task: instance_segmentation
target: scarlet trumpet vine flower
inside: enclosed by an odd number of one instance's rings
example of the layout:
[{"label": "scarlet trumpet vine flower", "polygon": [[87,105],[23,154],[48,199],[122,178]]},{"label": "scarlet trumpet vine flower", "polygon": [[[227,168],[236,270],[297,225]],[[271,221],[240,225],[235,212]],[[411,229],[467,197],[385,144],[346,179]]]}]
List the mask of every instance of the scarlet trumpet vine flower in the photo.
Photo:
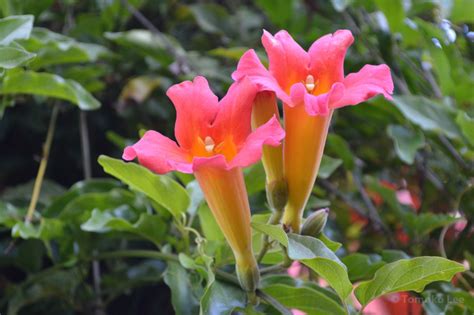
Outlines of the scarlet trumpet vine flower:
[{"label": "scarlet trumpet vine flower", "polygon": [[319,169],[333,110],[348,105],[355,105],[381,93],[389,100],[393,91],[393,85],[389,67],[385,65],[366,65],[358,72],[344,76],[344,58],[347,50],[354,40],[350,30],[340,30],[332,34],[326,35],[315,41],[307,52],[297,44],[286,31],[280,31],[274,36],[264,30],[262,42],[269,58],[269,71],[264,67],[253,50],[249,50],[243,55],[233,76],[235,81],[247,75],[258,86],[260,91],[272,91],[284,104],[284,117],[286,136],[284,143],[284,172],[288,187],[288,199],[283,218],[283,223],[295,232],[299,232],[302,214],[307,203]]},{"label": "scarlet trumpet vine flower", "polygon": [[202,77],[196,77],[193,82],[188,81],[172,86],[167,92],[177,111],[175,134],[178,143],[154,131],[149,131],[135,144],[126,148],[123,155],[124,160],[134,160],[137,156],[140,163],[155,172],[161,174],[175,170],[185,173],[194,173],[215,218],[232,249],[236,260],[236,270],[242,288],[251,292],[255,290],[259,280],[258,268],[252,249],[250,219],[250,209],[242,171],[242,168],[257,162],[261,157],[263,145],[278,146],[284,136],[284,132],[275,116],[252,132],[251,127],[251,117],[252,103],[256,94],[256,87],[246,77],[231,86],[227,94],[220,102],[210,89],[207,80]]}]

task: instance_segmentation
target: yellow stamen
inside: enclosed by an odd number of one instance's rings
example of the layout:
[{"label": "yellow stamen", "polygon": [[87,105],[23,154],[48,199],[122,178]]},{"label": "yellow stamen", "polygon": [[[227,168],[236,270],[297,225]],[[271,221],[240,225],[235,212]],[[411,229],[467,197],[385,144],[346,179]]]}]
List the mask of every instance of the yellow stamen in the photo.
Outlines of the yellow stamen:
[{"label": "yellow stamen", "polygon": [[215,142],[214,141],[210,136],[206,136],[205,140],[204,141],[205,150],[210,153],[213,152],[215,146]]},{"label": "yellow stamen", "polygon": [[308,75],[306,79],[305,84],[307,91],[311,93],[314,89],[316,86],[314,79],[315,78],[311,75]]}]

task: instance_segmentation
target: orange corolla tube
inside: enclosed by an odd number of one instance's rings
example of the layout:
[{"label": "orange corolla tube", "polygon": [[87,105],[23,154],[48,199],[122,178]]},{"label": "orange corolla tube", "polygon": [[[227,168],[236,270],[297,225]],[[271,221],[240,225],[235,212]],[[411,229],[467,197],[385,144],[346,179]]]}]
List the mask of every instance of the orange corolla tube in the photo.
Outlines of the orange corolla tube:
[{"label": "orange corolla tube", "polygon": [[300,47],[286,31],[280,31],[274,36],[264,30],[262,42],[269,58],[269,70],[265,68],[254,51],[250,50],[243,55],[233,76],[235,80],[246,76],[256,84],[260,91],[272,91],[284,104],[284,116],[286,136],[284,143],[284,174],[288,187],[288,200],[282,221],[284,225],[294,232],[299,232],[303,212],[312,190],[319,168],[333,110],[345,106],[358,104],[380,93],[390,100],[394,89],[389,67],[385,65],[366,65],[358,72],[345,76],[343,67],[346,51],[354,40],[349,30],[340,30],[332,34],[326,35],[315,41],[307,52]]},{"label": "orange corolla tube", "polygon": [[[266,187],[267,199],[270,206],[276,213],[275,221],[279,221],[285,205],[287,201],[287,184],[284,176],[283,159],[283,145],[279,145],[274,147],[270,146],[263,146],[262,162],[266,175]],[[274,92],[266,91],[260,91],[255,98],[252,113],[252,128],[255,129],[267,122],[271,117],[275,117],[279,118],[279,112],[275,94]]]},{"label": "orange corolla tube", "polygon": [[301,224],[301,216],[310,195],[317,176],[323,153],[332,113],[324,116],[313,116],[307,115],[303,106],[296,107],[284,106],[285,120],[285,127],[287,131],[287,138],[285,142],[285,156],[284,167],[288,185],[291,189],[288,198],[288,202],[284,213],[283,222],[295,232],[299,232]]},{"label": "orange corolla tube", "polygon": [[155,172],[161,174],[174,170],[186,173],[194,173],[212,212],[220,228],[233,251],[236,261],[236,271],[242,288],[250,292],[255,291],[259,280],[258,267],[252,250],[249,202],[241,169],[258,161],[261,157],[263,145],[278,146],[284,137],[284,132],[276,117],[271,117],[268,121],[252,132],[251,127],[251,117],[252,105],[256,92],[256,86],[245,78],[233,84],[226,95],[220,102],[210,89],[206,79],[202,77],[196,77],[193,82],[187,81],[171,87],[167,93],[177,111],[175,134],[178,143],[154,131],[149,131],[135,144],[126,148],[123,155],[124,160],[138,159],[141,164]]}]

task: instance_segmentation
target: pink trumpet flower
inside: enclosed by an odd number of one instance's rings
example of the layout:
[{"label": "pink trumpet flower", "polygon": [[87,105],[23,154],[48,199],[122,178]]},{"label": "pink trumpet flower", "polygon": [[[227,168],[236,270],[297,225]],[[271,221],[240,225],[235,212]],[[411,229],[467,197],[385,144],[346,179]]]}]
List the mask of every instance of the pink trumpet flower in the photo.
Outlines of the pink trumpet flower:
[{"label": "pink trumpet flower", "polygon": [[224,98],[220,102],[210,89],[207,80],[203,77],[196,77],[193,82],[188,81],[172,86],[167,93],[177,111],[175,134],[178,143],[154,131],[149,131],[135,144],[126,148],[123,155],[124,159],[129,161],[138,158],[139,163],[155,172],[161,174],[175,170],[185,173],[193,173],[200,185],[211,210],[233,251],[236,261],[237,274],[243,288],[248,291],[254,291],[259,282],[259,273],[252,249],[250,219],[250,209],[242,171],[242,168],[257,162],[261,158],[263,145],[278,146],[285,134],[275,116],[252,132],[251,127],[251,115],[252,105],[257,89],[246,77],[233,84]]},{"label": "pink trumpet flower", "polygon": [[283,152],[284,170],[288,191],[288,202],[284,210],[283,224],[295,232],[300,232],[302,214],[306,205],[316,178],[323,153],[331,117],[334,109],[363,102],[379,94],[391,99],[393,84],[389,67],[385,65],[366,65],[358,72],[345,76],[343,67],[346,51],[354,40],[350,30],[340,30],[332,34],[326,35],[315,41],[307,52],[297,44],[286,31],[280,31],[274,36],[264,30],[262,42],[269,58],[269,70],[264,67],[254,51],[250,50],[243,55],[233,76],[234,81],[246,76],[259,87],[259,91],[272,91],[284,104],[284,118],[286,135]]}]

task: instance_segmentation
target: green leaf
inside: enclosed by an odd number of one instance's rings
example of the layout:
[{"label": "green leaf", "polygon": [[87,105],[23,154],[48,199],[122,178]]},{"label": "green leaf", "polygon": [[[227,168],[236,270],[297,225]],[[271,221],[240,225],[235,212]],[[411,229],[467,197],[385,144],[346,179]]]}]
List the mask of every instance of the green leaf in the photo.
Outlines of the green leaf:
[{"label": "green leaf", "polygon": [[387,250],[382,250],[381,254],[382,260],[388,263],[394,262],[403,259],[408,259],[411,257],[404,252],[400,250],[386,249]]},{"label": "green leaf", "polygon": [[388,1],[382,0],[373,0],[376,4],[384,14],[389,24],[392,33],[399,32],[402,30],[404,23],[405,16],[405,12],[403,6],[403,0],[392,0]]},{"label": "green leaf", "polygon": [[0,68],[11,69],[21,65],[27,61],[35,57],[35,54],[30,53],[23,49],[12,47],[0,47]]},{"label": "green leaf", "polygon": [[451,215],[443,214],[426,213],[416,214],[412,212],[405,212],[402,219],[406,228],[407,228],[411,235],[421,237],[428,234],[435,229],[451,224],[457,220],[456,218]]},{"label": "green leaf", "polygon": [[474,118],[469,117],[466,112],[462,112],[460,111],[457,116],[456,118],[456,122],[461,129],[462,132],[465,137],[470,145],[474,147]]},{"label": "green leaf", "polygon": [[326,280],[329,284],[336,292],[343,302],[347,298],[352,291],[352,285],[349,279],[346,267],[332,251],[324,245],[322,241],[312,237],[293,234],[288,234],[288,254],[291,259],[298,260],[310,268]]},{"label": "green leaf", "polygon": [[411,130],[399,125],[389,125],[387,129],[387,133],[394,142],[395,146],[395,150],[400,159],[404,162],[411,165],[414,161],[417,151],[421,148],[425,146],[425,139],[423,133],[419,131],[414,132]]},{"label": "green leaf", "polygon": [[412,95],[408,96],[395,96],[393,100],[394,105],[398,108],[407,119],[424,130],[431,131],[435,131],[439,133],[443,133],[450,138],[458,138],[460,135],[460,131],[454,120],[455,120],[455,111],[443,104],[429,99],[422,96],[417,96]]},{"label": "green leaf", "polygon": [[369,255],[359,253],[355,253],[349,255],[342,258],[343,263],[347,266],[350,280],[353,282],[362,280],[366,280],[372,278],[376,271],[381,267],[387,263],[382,260],[381,256],[375,254]]},{"label": "green leaf", "polygon": [[76,105],[83,110],[93,110],[100,107],[100,103],[76,81],[65,79],[57,75],[46,73],[40,73],[29,71],[14,71],[6,75],[2,85],[0,88],[0,94],[31,94],[62,99],[68,101]]},{"label": "green leaf", "polygon": [[209,207],[206,203],[202,203],[198,210],[198,214],[201,228],[205,237],[207,240],[218,241],[224,240],[224,236],[217,223]]},{"label": "green leaf", "polygon": [[129,100],[132,100],[138,104],[142,103],[148,99],[154,90],[162,84],[161,78],[156,76],[139,76],[129,80],[126,84],[122,90],[120,94],[120,102],[125,102]]},{"label": "green leaf", "polygon": [[12,237],[26,239],[40,239],[45,241],[49,241],[53,239],[60,239],[64,232],[64,222],[58,219],[42,218],[40,223],[37,227],[30,222],[26,222],[20,221],[13,226],[11,231]]},{"label": "green leaf", "polygon": [[283,284],[273,284],[261,289],[266,293],[270,295],[287,308],[293,309],[297,309],[311,315],[342,314],[346,314],[344,308],[328,296],[309,287],[295,287]]},{"label": "green leaf", "polygon": [[264,171],[263,164],[259,162],[249,167],[244,170],[245,181],[247,192],[249,196],[265,190],[265,180],[266,176]]},{"label": "green leaf", "polygon": [[30,35],[33,26],[34,16],[30,15],[23,15],[19,16],[11,16],[1,19],[0,20],[0,45],[9,45],[12,41],[20,39],[27,39]]},{"label": "green leaf", "polygon": [[172,303],[175,311],[177,315],[196,315],[199,304],[196,298],[193,293],[192,289],[192,285],[189,277],[186,270],[178,263],[173,262],[169,262],[168,267],[165,273],[164,280],[170,289],[172,297]]},{"label": "green leaf", "polygon": [[371,301],[380,296],[391,293],[405,291],[412,291],[421,292],[427,284],[437,281],[448,281],[457,273],[465,270],[464,266],[456,262],[440,257],[433,257],[425,256],[411,259],[404,259],[386,265],[379,269],[372,280],[361,283],[355,290],[356,296],[362,305],[366,305]]},{"label": "green leaf", "polygon": [[269,236],[273,239],[278,241],[281,244],[286,247],[288,246],[288,239],[287,235],[280,225],[273,225],[262,223],[256,222],[252,222],[251,224],[254,229]]},{"label": "green leaf", "polygon": [[290,20],[294,11],[293,7],[295,2],[294,0],[257,0],[256,3],[259,7],[261,7],[272,22],[276,25],[280,27],[287,27]]},{"label": "green leaf", "polygon": [[184,55],[185,53],[183,49],[175,39],[168,35],[163,35],[159,36],[148,30],[135,29],[123,32],[111,33],[109,32],[104,34],[105,37],[130,51],[136,52],[144,56],[149,56],[166,65],[171,64],[175,59],[170,55],[167,47],[170,45],[180,54]]},{"label": "green leaf", "polygon": [[340,166],[342,165],[343,161],[340,159],[335,159],[325,155],[323,155],[323,156],[318,174],[318,178],[325,179],[329,178],[332,173]]},{"label": "green leaf", "polygon": [[212,33],[220,34],[227,29],[227,24],[229,19],[229,15],[227,11],[223,6],[217,4],[211,3],[206,4],[196,4],[189,6],[190,9],[198,25],[202,30],[207,32]]},{"label": "green leaf", "polygon": [[103,46],[95,44],[85,43],[79,42],[72,38],[56,33],[44,28],[34,28],[34,29],[29,39],[20,41],[20,44],[27,50],[36,53],[37,57],[29,65],[30,68],[34,70],[45,67],[55,65],[71,63],[77,63],[94,62],[99,59],[99,57],[104,56],[109,53],[108,49]]},{"label": "green leaf", "polygon": [[200,306],[201,304],[200,315],[230,315],[235,308],[245,308],[246,304],[246,293],[235,286],[224,283],[218,281],[214,281],[205,292],[201,299]]},{"label": "green leaf", "polygon": [[90,232],[100,232],[98,233],[113,231],[129,232],[138,235],[151,241],[156,244],[160,244],[166,234],[166,225],[160,217],[156,215],[152,215],[144,213],[141,214],[137,222],[133,224],[123,218],[114,216],[110,211],[101,211],[97,209],[93,210],[90,218],[80,226],[82,230]]},{"label": "green leaf", "polygon": [[195,180],[193,180],[186,185],[186,189],[190,198],[190,203],[188,208],[187,211],[190,215],[195,215],[198,210],[198,209],[205,199],[202,191],[200,187],[198,182]]},{"label": "green leaf", "polygon": [[335,10],[339,12],[343,12],[353,1],[354,0],[331,0],[331,2]]},{"label": "green leaf", "polygon": [[190,204],[190,197],[184,188],[177,182],[168,176],[155,174],[143,167],[135,163],[126,163],[117,159],[102,155],[98,160],[99,164],[103,167],[105,172],[121,180],[132,188],[141,192],[154,201],[165,208],[174,216],[178,218],[186,211]]},{"label": "green leaf", "polygon": [[342,245],[341,243],[334,241],[330,239],[323,233],[322,233],[316,237],[321,240],[326,246],[334,252],[336,252]]},{"label": "green leaf", "polygon": [[213,56],[222,57],[230,59],[236,61],[240,60],[241,56],[250,48],[244,47],[233,47],[227,48],[223,47],[219,47],[209,51],[209,54]]},{"label": "green leaf", "polygon": [[274,239],[287,248],[288,255],[291,259],[299,261],[313,270],[326,280],[329,284],[338,294],[343,301],[345,300],[352,290],[352,285],[349,280],[346,267],[334,253],[331,249],[330,249],[320,240],[313,237],[293,234],[286,234],[280,225],[272,225],[256,222],[252,222],[252,227],[256,230],[269,236]]},{"label": "green leaf", "polygon": [[453,2],[453,4],[450,17],[454,23],[459,24],[463,22],[466,23],[473,23],[474,21],[474,6],[471,0],[454,0],[449,2]]},{"label": "green leaf", "polygon": [[329,133],[327,139],[326,147],[325,152],[332,156],[335,156],[343,160],[344,167],[348,170],[352,170],[355,165],[354,158],[354,154],[351,150],[347,141],[339,135],[331,133]]}]

